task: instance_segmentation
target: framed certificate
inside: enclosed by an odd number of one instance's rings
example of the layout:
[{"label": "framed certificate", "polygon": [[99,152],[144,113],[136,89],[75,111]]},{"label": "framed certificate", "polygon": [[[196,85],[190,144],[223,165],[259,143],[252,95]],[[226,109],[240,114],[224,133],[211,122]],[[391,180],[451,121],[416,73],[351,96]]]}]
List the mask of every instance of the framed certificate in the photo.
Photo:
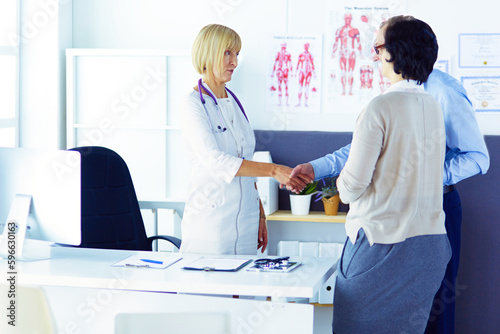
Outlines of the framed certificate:
[{"label": "framed certificate", "polygon": [[459,34],[459,67],[470,67],[481,68],[485,67],[490,68],[500,68],[500,34]]},{"label": "framed certificate", "polygon": [[476,76],[478,77],[462,77],[461,80],[463,85],[466,90],[476,112],[500,112],[500,76],[486,76],[482,77]]}]

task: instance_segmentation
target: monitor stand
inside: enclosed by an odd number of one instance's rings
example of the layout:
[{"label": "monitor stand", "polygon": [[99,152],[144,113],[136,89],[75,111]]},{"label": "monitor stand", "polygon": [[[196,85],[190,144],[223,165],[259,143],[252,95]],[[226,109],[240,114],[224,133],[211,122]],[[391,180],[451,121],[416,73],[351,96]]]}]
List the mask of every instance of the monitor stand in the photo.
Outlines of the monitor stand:
[{"label": "monitor stand", "polygon": [[0,242],[0,257],[1,257],[15,264],[15,261],[36,261],[50,258],[50,250],[52,243],[37,240],[27,239],[26,235],[28,228],[28,217],[32,201],[32,195],[16,194],[11,205],[3,233],[3,237]]}]

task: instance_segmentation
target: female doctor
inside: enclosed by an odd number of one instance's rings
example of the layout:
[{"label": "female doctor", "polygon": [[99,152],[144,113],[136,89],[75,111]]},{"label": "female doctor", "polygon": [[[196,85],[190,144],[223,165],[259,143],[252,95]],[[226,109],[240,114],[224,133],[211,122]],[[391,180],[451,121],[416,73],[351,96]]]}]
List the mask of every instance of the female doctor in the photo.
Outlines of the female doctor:
[{"label": "female doctor", "polygon": [[225,85],[230,81],[238,64],[238,55],[241,48],[241,40],[238,34],[230,28],[220,25],[212,24],[203,28],[195,39],[192,49],[192,59],[194,67],[202,77],[194,88],[184,99],[181,114],[183,136],[190,166],[190,182],[187,200],[182,223],[182,237],[181,252],[216,254],[238,254],[255,255],[260,248],[263,253],[267,246],[267,229],[264,212],[256,186],[256,177],[273,177],[281,183],[302,189],[310,180],[297,178],[290,179],[291,168],[280,165],[252,161],[255,145],[255,137],[243,108],[236,96]]}]

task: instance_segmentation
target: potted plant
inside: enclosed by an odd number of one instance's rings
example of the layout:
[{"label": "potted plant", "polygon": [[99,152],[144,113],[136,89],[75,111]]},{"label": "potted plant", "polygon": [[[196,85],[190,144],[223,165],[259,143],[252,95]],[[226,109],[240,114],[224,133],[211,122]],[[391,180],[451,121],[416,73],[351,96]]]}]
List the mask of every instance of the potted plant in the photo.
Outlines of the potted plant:
[{"label": "potted plant", "polygon": [[325,214],[329,216],[333,215],[337,215],[340,201],[338,190],[336,184],[337,177],[331,177],[330,180],[331,184],[329,185],[322,179],[324,185],[321,190],[317,192],[317,197],[316,201],[322,200],[324,205]]},{"label": "potted plant", "polygon": [[308,215],[310,207],[311,199],[312,195],[316,192],[318,181],[310,183],[298,194],[290,194],[291,212],[294,215]]}]

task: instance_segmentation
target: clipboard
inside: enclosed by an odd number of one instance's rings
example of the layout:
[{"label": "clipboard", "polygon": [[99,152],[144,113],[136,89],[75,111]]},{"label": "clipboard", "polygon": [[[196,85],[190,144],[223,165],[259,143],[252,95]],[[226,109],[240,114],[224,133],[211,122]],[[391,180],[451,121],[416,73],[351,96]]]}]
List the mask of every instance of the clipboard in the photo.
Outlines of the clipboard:
[{"label": "clipboard", "polygon": [[252,259],[223,258],[201,257],[185,266],[181,268],[186,270],[209,271],[215,271],[230,272],[234,272],[239,270],[251,262],[252,262]]}]

